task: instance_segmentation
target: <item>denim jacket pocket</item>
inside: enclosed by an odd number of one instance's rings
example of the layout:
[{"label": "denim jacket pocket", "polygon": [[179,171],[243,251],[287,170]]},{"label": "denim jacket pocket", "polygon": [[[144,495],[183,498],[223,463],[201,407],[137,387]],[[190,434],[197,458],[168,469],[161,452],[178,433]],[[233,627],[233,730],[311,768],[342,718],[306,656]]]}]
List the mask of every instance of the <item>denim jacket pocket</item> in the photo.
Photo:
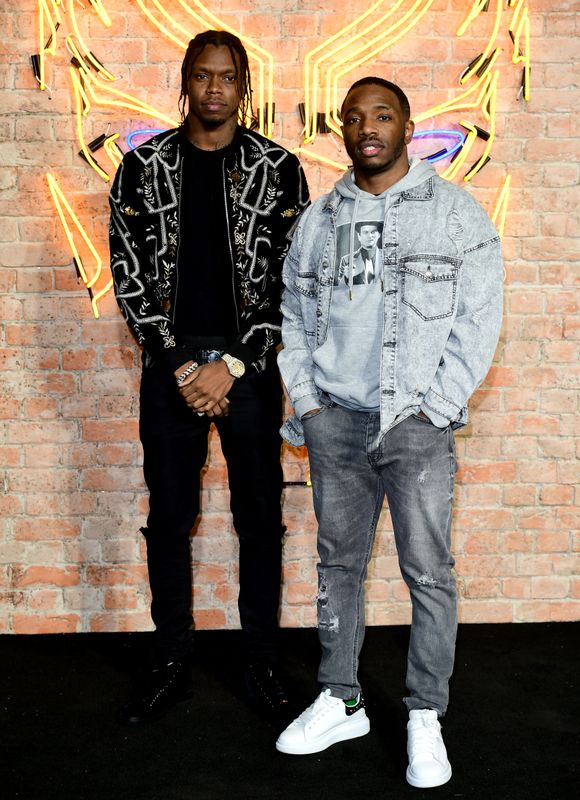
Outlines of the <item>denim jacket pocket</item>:
[{"label": "denim jacket pocket", "polygon": [[426,321],[445,318],[452,315],[455,307],[460,260],[442,256],[428,255],[411,256],[401,260],[402,290],[402,303],[409,307],[421,318]]}]

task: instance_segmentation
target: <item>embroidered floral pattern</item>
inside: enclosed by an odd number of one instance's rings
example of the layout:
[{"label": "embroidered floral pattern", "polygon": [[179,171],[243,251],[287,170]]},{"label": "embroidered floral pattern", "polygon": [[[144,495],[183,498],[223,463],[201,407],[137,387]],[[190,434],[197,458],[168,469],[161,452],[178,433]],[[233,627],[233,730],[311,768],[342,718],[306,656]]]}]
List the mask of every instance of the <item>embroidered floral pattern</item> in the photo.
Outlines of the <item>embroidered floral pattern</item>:
[{"label": "embroidered floral pattern", "polygon": [[[174,129],[153,138],[127,156],[117,174],[111,193],[111,267],[116,286],[117,300],[141,344],[169,348],[177,346],[169,314],[173,305],[177,282],[177,264],[179,245],[179,199],[181,179],[181,158],[178,129]],[[295,216],[307,205],[307,187],[297,160],[282,148],[252,132],[243,131],[231,164],[226,164],[226,196],[231,243],[235,287],[241,322],[240,338],[262,357],[279,339],[280,324],[279,313],[280,281],[282,262],[289,244],[288,233],[295,222]],[[149,264],[145,271],[141,266],[145,260]],[[286,172],[283,178],[280,169],[283,165]]]}]

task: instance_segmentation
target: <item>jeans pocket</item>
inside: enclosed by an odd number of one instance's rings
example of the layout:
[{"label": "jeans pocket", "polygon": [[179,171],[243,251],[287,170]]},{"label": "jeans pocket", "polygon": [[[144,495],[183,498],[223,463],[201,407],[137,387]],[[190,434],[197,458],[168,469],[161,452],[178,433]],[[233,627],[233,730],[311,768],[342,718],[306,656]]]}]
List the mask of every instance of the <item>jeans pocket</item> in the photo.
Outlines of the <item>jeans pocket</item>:
[{"label": "jeans pocket", "polygon": [[313,413],[309,414],[306,416],[301,417],[300,421],[304,426],[304,423],[308,421],[316,418],[320,416],[323,412],[327,411],[329,407],[325,405],[323,405]]},{"label": "jeans pocket", "polygon": [[422,416],[417,413],[413,413],[411,416],[416,420],[422,423],[428,425],[433,426],[433,424],[429,418],[425,417]]}]

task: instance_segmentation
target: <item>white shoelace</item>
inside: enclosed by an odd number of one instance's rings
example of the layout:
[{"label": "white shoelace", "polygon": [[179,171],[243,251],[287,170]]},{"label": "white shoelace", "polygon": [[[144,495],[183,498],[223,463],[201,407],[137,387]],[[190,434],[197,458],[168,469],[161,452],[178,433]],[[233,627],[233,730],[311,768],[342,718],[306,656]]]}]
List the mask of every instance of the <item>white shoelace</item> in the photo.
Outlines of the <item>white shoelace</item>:
[{"label": "white shoelace", "polygon": [[410,748],[413,759],[425,755],[435,758],[435,752],[437,743],[440,737],[440,731],[438,723],[434,720],[429,720],[421,719],[420,723],[412,725],[409,730]]},{"label": "white shoelace", "polygon": [[305,724],[312,722],[318,719],[320,719],[336,706],[336,703],[331,702],[337,698],[332,698],[328,689],[327,689],[317,697],[313,704],[300,714],[296,722],[300,721]]}]

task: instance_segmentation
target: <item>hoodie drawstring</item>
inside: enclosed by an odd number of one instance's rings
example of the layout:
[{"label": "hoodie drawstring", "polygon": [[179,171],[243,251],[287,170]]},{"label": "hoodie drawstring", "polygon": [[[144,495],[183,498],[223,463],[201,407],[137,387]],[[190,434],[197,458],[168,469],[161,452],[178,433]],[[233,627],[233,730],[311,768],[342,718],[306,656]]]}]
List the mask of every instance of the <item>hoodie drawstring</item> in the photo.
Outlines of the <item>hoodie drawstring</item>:
[{"label": "hoodie drawstring", "polygon": [[350,224],[349,237],[349,273],[348,277],[349,297],[349,301],[352,301],[352,292],[354,268],[353,253],[354,255],[354,238],[358,207],[360,200],[360,193],[358,190],[355,195],[354,206]]}]

